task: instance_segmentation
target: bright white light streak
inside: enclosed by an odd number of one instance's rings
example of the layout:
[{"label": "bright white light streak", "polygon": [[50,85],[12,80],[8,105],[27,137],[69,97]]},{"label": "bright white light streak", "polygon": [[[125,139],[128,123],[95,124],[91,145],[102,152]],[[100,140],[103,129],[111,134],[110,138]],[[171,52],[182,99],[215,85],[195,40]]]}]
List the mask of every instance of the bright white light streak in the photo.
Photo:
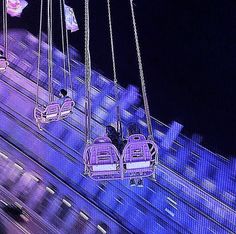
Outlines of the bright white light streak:
[{"label": "bright white light streak", "polygon": [[86,220],[90,220],[89,219],[88,215],[81,211],[79,212],[81,213],[79,213],[82,218]]},{"label": "bright white light streak", "polygon": [[0,152],[0,156],[4,158],[4,159],[8,159],[8,155],[7,157],[4,153]]},{"label": "bright white light streak", "polygon": [[99,225],[97,225],[98,230],[99,230],[104,234],[108,233]]},{"label": "bright white light streak", "polygon": [[51,189],[52,188],[47,187],[46,186],[46,190],[52,194],[56,193]]},{"label": "bright white light streak", "polygon": [[23,169],[19,164],[15,163],[14,162],[14,166],[20,170],[24,170]]},{"label": "bright white light streak", "polygon": [[68,201],[64,199],[62,200],[64,204],[65,204],[69,207],[71,207],[71,203],[68,202]]}]

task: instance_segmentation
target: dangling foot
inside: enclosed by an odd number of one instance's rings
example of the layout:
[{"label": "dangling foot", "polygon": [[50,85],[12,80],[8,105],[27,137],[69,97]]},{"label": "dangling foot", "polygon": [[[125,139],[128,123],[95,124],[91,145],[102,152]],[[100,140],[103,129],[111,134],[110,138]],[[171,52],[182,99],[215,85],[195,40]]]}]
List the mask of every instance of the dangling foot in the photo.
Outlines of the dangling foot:
[{"label": "dangling foot", "polygon": [[137,183],[137,187],[143,187],[144,186],[143,183],[143,179],[141,178],[139,179],[138,179]]},{"label": "dangling foot", "polygon": [[129,185],[132,187],[136,185],[135,180],[133,177],[132,179],[130,179]]},{"label": "dangling foot", "polygon": [[87,176],[89,173],[87,166],[85,166],[84,170],[83,175]]}]

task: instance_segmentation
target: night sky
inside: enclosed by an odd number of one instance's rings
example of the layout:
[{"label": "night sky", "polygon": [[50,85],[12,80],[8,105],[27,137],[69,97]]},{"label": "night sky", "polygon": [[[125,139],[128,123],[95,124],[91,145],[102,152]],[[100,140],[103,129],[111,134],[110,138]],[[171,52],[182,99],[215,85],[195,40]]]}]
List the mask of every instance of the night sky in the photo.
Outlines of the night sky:
[{"label": "night sky", "polygon": [[[236,155],[236,109],[235,105],[236,95],[234,91],[236,87],[236,0],[178,0],[134,0],[136,16],[148,94],[152,115],[168,125],[173,119],[184,125],[183,133],[190,137],[192,133],[198,133],[203,136],[203,145],[210,149],[227,157]],[[117,64],[117,72],[119,83],[126,87],[129,83],[140,87],[130,8],[128,0],[111,0],[115,52]],[[112,68],[106,0],[90,0],[91,56],[93,67],[100,70],[106,76],[112,78]],[[25,28],[37,36],[39,17],[39,0],[32,0],[24,11],[21,18],[9,18],[9,24],[11,28]],[[79,25],[80,31],[70,34],[70,43],[80,51],[83,59],[84,43],[84,0],[67,0],[66,3],[74,8]],[[54,42],[60,44],[60,35],[58,17],[59,10],[58,6],[54,0]],[[46,27],[46,17],[44,23]]]}]

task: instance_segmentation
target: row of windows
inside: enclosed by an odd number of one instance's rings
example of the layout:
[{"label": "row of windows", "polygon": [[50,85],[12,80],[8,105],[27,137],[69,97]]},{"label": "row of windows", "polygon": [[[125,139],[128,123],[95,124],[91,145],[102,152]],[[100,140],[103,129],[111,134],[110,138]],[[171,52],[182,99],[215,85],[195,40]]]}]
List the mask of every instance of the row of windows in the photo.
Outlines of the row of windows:
[{"label": "row of windows", "polygon": [[[73,216],[73,227],[78,224],[78,217],[82,218],[84,222],[84,226],[88,225],[92,226],[94,230],[104,228],[106,227],[105,234],[109,227],[100,221],[100,227],[96,226],[93,222],[90,221],[91,219],[87,212],[79,209],[74,209],[73,199],[69,196],[67,196],[60,194],[56,186],[44,182],[41,177],[33,172],[25,171],[23,164],[19,162],[15,163],[10,160],[6,154],[1,152],[0,155],[0,159],[1,165],[5,165],[1,173],[6,174],[5,169],[8,170],[7,177],[2,178],[0,176],[0,182],[9,190],[13,190],[13,193],[17,195],[20,200],[24,203],[30,204],[31,208],[41,216],[45,218],[45,214],[50,213],[49,209],[55,210],[55,214],[49,222],[60,229],[61,228],[60,224],[64,223],[64,227],[68,221],[69,216]],[[33,200],[31,199],[37,196],[37,204],[34,202],[28,202],[28,200]],[[13,187],[19,187],[19,183],[21,190],[13,189]],[[57,207],[57,209],[53,208],[52,205]],[[28,182],[25,181],[28,177]]]},{"label": "row of windows", "polygon": [[[203,205],[208,208],[211,212],[213,212],[217,215],[216,218],[219,222],[223,222],[220,218],[227,220],[231,223],[229,227],[233,228],[236,224],[236,215],[234,211],[228,207],[224,205],[219,201],[201,191],[188,183],[187,184],[182,180],[180,181],[177,176],[171,175],[171,176],[164,172],[162,169],[161,173],[159,168],[159,173],[161,177],[171,185],[178,189],[179,190],[183,191],[188,197],[193,199],[193,201],[197,201],[200,202],[199,204]],[[204,206],[200,206],[201,209]]]}]

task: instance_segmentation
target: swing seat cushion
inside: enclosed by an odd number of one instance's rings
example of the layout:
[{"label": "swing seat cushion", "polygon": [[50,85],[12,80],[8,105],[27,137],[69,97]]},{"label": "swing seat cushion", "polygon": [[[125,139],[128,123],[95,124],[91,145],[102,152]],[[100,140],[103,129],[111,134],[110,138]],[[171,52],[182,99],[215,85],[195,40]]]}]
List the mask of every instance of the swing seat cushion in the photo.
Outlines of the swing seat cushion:
[{"label": "swing seat cushion", "polygon": [[133,169],[146,168],[150,167],[151,163],[150,165],[150,161],[143,162],[143,161],[141,162],[134,162],[126,163],[126,168],[129,169]]},{"label": "swing seat cushion", "polygon": [[96,165],[92,166],[92,170],[95,171],[101,171],[99,172],[106,171],[113,171],[117,170],[117,164],[106,164],[104,165]]}]

